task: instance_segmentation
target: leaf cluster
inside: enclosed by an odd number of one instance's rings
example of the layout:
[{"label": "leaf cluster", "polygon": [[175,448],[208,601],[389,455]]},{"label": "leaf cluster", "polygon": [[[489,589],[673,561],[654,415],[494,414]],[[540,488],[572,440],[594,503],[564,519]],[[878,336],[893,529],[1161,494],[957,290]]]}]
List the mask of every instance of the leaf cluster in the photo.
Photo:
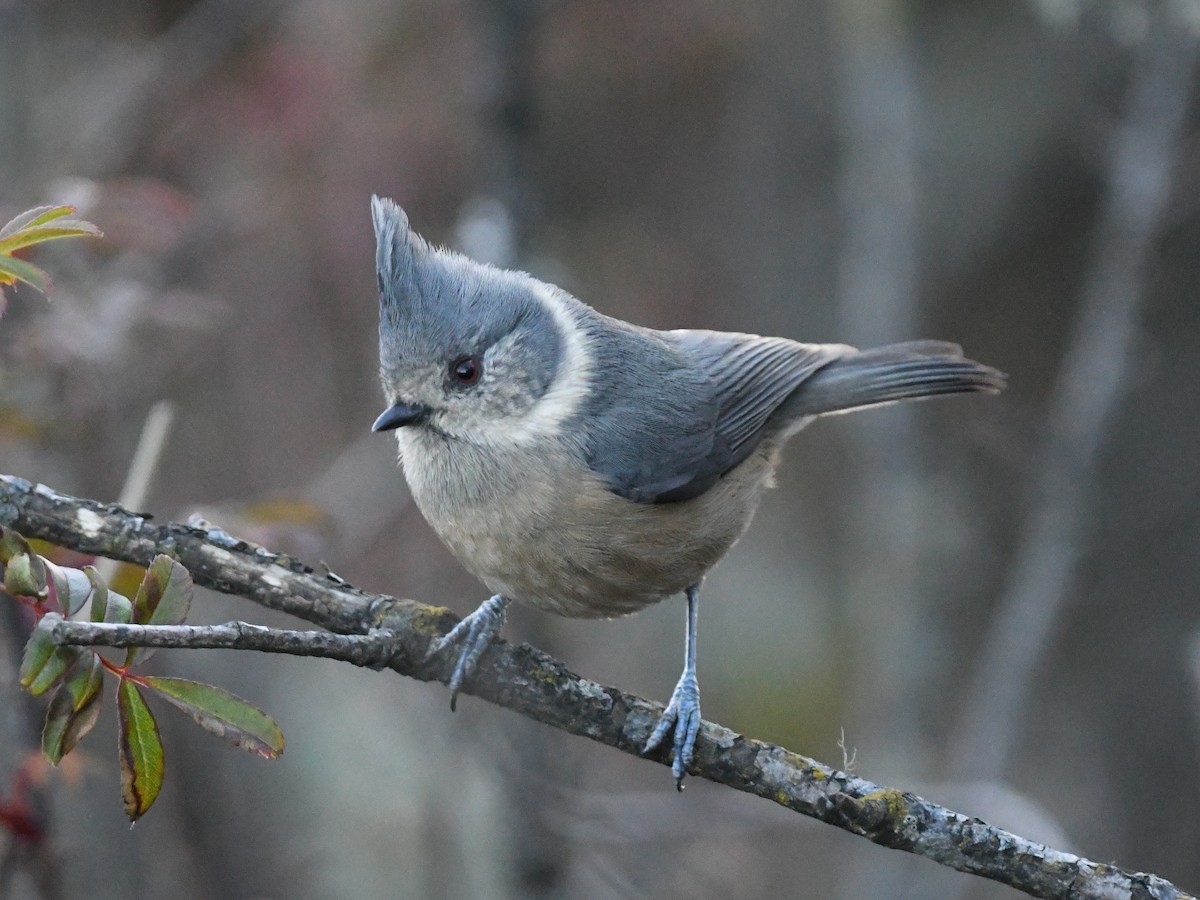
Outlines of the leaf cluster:
[{"label": "leaf cluster", "polygon": [[[13,254],[28,247],[56,239],[80,237],[102,237],[102,231],[89,221],[72,217],[76,210],[71,206],[40,206],[21,213],[0,228],[0,288],[24,282],[46,295],[50,286],[50,276],[41,268]],[[3,293],[0,289],[0,316],[4,312]]]},{"label": "leaf cluster", "polygon": [[219,687],[186,679],[143,674],[139,668],[154,654],[154,648],[128,648],[121,662],[113,662],[91,648],[58,645],[54,638],[54,626],[64,618],[87,616],[92,622],[154,626],[183,625],[189,612],[194,586],[186,568],[167,555],[158,555],[147,568],[133,600],[110,588],[92,565],[78,569],[57,565],[34,552],[22,535],[0,526],[0,570],[3,576],[3,592],[32,611],[37,621],[24,652],[19,681],[32,695],[51,695],[42,736],[42,750],[56,766],[94,726],[101,712],[101,687],[106,674],[116,679],[120,766],[125,812],[133,822],[150,809],[161,790],[165,769],[163,745],[155,716],[145,701],[149,693],[189,715],[199,726],[265,758],[276,758],[284,749],[284,737],[275,722],[258,708]]}]

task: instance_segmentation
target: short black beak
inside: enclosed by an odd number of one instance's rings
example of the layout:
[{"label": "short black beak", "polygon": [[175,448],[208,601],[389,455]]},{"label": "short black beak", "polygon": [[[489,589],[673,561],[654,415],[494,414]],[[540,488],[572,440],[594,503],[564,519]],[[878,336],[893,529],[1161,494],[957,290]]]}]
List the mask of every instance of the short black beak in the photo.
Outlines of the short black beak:
[{"label": "short black beak", "polygon": [[372,426],[372,432],[378,432],[391,430],[418,422],[427,414],[428,410],[422,406],[397,403],[383,412],[375,421]]}]

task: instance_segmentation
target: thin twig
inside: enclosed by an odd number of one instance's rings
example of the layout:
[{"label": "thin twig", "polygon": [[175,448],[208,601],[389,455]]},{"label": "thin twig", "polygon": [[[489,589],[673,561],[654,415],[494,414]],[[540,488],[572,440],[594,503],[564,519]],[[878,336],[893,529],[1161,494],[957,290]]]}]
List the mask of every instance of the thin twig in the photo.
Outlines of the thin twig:
[{"label": "thin twig", "polygon": [[334,659],[362,667],[380,668],[387,663],[387,656],[393,642],[389,631],[376,631],[363,635],[340,635],[325,631],[300,631],[270,628],[238,621],[215,625],[143,625],[71,621],[58,618],[50,632],[51,639],[58,645],[100,646],[116,648],[143,647],[178,649],[229,649]]},{"label": "thin twig", "polygon": [[[778,746],[749,738],[707,721],[702,725],[690,773],[767,799],[885,846],[914,853],[955,869],[996,880],[1038,897],[1102,898],[1124,896],[1177,900],[1191,897],[1163,879],[1053,850],[903,791],[887,788],[832,768]],[[243,596],[267,607],[287,611],[339,633],[365,635],[375,627],[391,632],[387,665],[395,671],[422,680],[446,680],[450,666],[446,659],[425,660],[429,644],[458,621],[448,610],[359,591],[331,573],[317,574],[295,561],[219,532],[175,524],[160,525],[117,507],[66,496],[10,476],[0,475],[0,525],[86,553],[106,555],[146,566],[158,553],[170,553],[189,569],[196,583]],[[557,660],[533,648],[500,641],[484,653],[479,670],[465,691],[561,730],[637,755],[663,710],[659,704],[578,677]],[[261,632],[234,624],[235,640],[252,641]],[[649,757],[664,765],[669,761],[665,750]],[[370,635],[366,644],[377,651],[379,635]]]}]

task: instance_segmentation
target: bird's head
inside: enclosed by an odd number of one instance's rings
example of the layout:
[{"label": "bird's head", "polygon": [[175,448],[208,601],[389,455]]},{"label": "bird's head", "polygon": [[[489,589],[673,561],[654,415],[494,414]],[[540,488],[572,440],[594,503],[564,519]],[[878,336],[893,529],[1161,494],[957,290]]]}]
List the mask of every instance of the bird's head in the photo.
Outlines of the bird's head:
[{"label": "bird's head", "polygon": [[380,318],[380,375],[389,407],[373,424],[376,432],[417,425],[454,438],[479,443],[518,440],[558,427],[574,409],[587,385],[588,352],[584,333],[572,308],[578,301],[523,273],[502,270],[428,244],[411,230],[405,212],[391,200],[374,197],[372,211],[376,236]]}]

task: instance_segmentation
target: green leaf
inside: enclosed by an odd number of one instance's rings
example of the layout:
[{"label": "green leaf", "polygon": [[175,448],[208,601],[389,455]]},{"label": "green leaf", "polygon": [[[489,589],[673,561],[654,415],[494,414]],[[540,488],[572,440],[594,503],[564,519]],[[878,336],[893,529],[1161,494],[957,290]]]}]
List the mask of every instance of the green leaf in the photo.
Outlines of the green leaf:
[{"label": "green leaf", "polygon": [[102,233],[95,225],[84,220],[70,217],[76,210],[69,206],[45,206],[29,210],[19,215],[0,228],[0,285],[12,285],[21,280],[45,294],[49,292],[50,276],[41,268],[25,260],[11,256],[16,250],[53,240],[82,237],[101,237]]},{"label": "green leaf", "polygon": [[35,597],[39,595],[39,588],[33,565],[34,556],[30,554],[16,556],[8,562],[5,568],[4,588],[9,594],[28,597]]},{"label": "green leaf", "polygon": [[95,225],[81,220],[64,219],[54,224],[27,227],[0,239],[0,254],[7,255],[19,249],[57,239],[77,237],[101,237],[102,233]]},{"label": "green leaf", "polygon": [[42,735],[43,752],[55,767],[94,726],[100,714],[102,695],[99,691],[103,678],[103,668],[99,656],[94,653],[86,653],[68,679],[60,687],[51,698]]},{"label": "green leaf", "polygon": [[24,260],[8,256],[0,256],[0,284],[13,284],[17,281],[23,281],[44,294],[48,293],[50,286],[50,275],[37,266]]},{"label": "green leaf", "polygon": [[276,758],[284,751],[284,736],[276,723],[262,711],[243,699],[219,687],[180,678],[145,676],[142,680],[146,686],[155,690],[169,703],[188,714],[202,728],[228,740],[236,746],[270,759]]},{"label": "green leaf", "polygon": [[118,624],[128,624],[132,621],[133,607],[132,602],[125,596],[117,592],[109,590],[107,594],[107,605],[103,619],[104,622]]},{"label": "green leaf", "polygon": [[132,602],[119,592],[110,591],[94,566],[85,566],[83,570],[91,585],[92,593],[91,620],[95,622],[103,622],[119,624],[129,624],[132,619]]},{"label": "green leaf", "polygon": [[185,621],[189,609],[193,591],[191,578],[185,567],[169,556],[158,555],[147,570],[134,601],[134,620],[135,624],[160,625],[178,625]]},{"label": "green leaf", "polygon": [[40,619],[25,647],[18,682],[36,697],[52,688],[79,657],[81,652],[75,647],[59,647],[52,640],[52,629],[62,618],[56,615],[46,615]]},{"label": "green leaf", "polygon": [[65,617],[70,617],[81,609],[93,591],[87,574],[76,568],[62,567],[43,559],[49,577],[48,582],[54,593],[53,599],[57,602]]},{"label": "green leaf", "polygon": [[17,532],[10,528],[0,527],[0,564],[7,564],[15,555],[32,552],[30,544]]},{"label": "green leaf", "polygon": [[[169,556],[159,555],[153,560],[144,577],[133,603],[133,620],[136,624],[157,625],[178,625],[186,620],[193,594],[193,584],[187,569]],[[127,654],[126,665],[147,661],[155,652],[154,648],[130,648]]]},{"label": "green leaf", "polygon": [[19,682],[22,687],[28,688],[50,661],[57,647],[52,639],[51,630],[56,620],[53,616],[45,616],[38,623],[25,646],[19,674]]},{"label": "green leaf", "polygon": [[79,658],[82,652],[80,648],[71,646],[57,647],[46,664],[26,688],[32,696],[39,696],[47,692],[60,680],[63,675]]},{"label": "green leaf", "polygon": [[24,538],[14,532],[9,531],[5,533],[4,548],[5,559],[4,586],[8,593],[19,596],[34,597],[41,599],[46,597],[47,571],[41,557],[34,552]]},{"label": "green leaf", "polygon": [[40,206],[26,211],[13,218],[0,229],[0,238],[4,238],[23,228],[40,225],[50,221],[68,216],[77,210],[71,206]]},{"label": "green leaf", "polygon": [[164,754],[157,723],[136,685],[128,679],[122,678],[117,691],[119,735],[119,753],[124,809],[132,824],[151,808],[161,789],[164,773]]}]

